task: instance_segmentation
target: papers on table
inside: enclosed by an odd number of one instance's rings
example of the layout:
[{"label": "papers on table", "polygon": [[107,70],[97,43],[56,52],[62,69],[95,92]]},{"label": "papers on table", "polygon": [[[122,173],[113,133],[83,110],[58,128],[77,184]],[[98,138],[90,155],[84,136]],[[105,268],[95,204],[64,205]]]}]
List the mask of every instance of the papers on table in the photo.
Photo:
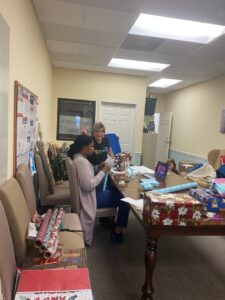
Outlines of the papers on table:
[{"label": "papers on table", "polygon": [[145,174],[143,173],[150,174],[154,174],[155,172],[155,171],[151,169],[144,166],[132,166],[128,168],[130,170],[134,173],[139,174],[137,173],[141,174]]},{"label": "papers on table", "polygon": [[123,198],[120,200],[128,203],[134,206],[135,206],[136,209],[142,211],[143,211],[143,199],[134,200],[134,199],[128,197],[124,198]]}]

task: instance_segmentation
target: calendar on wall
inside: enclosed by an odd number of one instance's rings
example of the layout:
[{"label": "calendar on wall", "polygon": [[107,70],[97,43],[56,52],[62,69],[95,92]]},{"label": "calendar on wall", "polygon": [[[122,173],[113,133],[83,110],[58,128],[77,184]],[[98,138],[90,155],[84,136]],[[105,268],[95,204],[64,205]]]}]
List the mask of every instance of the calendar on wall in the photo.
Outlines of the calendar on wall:
[{"label": "calendar on wall", "polygon": [[21,84],[15,80],[15,136],[14,147],[15,150],[14,173],[19,164],[24,163],[29,164],[29,161],[32,160],[33,154],[36,144],[38,133],[38,106],[39,102],[38,100],[38,96],[33,93]]}]

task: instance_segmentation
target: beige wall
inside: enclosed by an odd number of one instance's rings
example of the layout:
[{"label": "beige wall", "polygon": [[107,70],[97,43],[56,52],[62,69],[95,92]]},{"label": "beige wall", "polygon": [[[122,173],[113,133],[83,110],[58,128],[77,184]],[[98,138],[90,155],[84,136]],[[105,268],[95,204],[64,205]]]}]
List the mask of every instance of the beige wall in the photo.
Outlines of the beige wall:
[{"label": "beige wall", "polygon": [[40,30],[33,7],[30,0],[0,0],[0,12],[10,28],[10,48],[9,93],[9,118],[8,122],[9,130],[8,153],[9,162],[8,165],[8,177],[12,177],[13,167],[13,128],[14,116],[13,112],[14,106],[14,81],[17,80],[20,82],[33,92],[39,96],[40,101],[39,116],[45,139],[50,139],[50,124],[49,119],[51,115],[52,80],[52,69],[48,53],[43,39]]},{"label": "beige wall", "polygon": [[216,148],[225,148],[225,134],[219,133],[221,114],[221,110],[225,108],[225,77],[221,77],[216,79],[171,93],[164,96],[164,110],[173,112],[172,139],[171,149],[185,152],[201,156],[206,157],[209,150]]},{"label": "beige wall", "polygon": [[64,98],[77,99],[92,100],[96,100],[96,120],[99,120],[99,114],[101,103],[101,101],[125,103],[137,104],[136,124],[135,149],[136,152],[141,152],[142,144],[142,138],[144,114],[144,107],[146,95],[146,78],[142,77],[115,74],[89,71],[72,70],[60,68],[53,68],[53,101],[52,105],[53,109],[52,113],[54,117],[52,125],[52,139],[56,140],[56,127],[57,105],[57,98]]}]

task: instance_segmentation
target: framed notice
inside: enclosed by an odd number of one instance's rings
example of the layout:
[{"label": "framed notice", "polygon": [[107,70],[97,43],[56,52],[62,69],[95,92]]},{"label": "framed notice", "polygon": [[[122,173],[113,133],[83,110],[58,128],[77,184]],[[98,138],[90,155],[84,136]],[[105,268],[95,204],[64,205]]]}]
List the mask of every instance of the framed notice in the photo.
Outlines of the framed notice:
[{"label": "framed notice", "polygon": [[21,84],[15,80],[15,94],[14,92],[15,100],[15,129],[14,148],[15,156],[14,154],[15,159],[14,164],[14,174],[19,164],[24,163],[29,164],[33,155],[36,144],[38,132],[38,96],[33,93]]},{"label": "framed notice", "polygon": [[57,140],[74,140],[76,136],[81,133],[81,127],[85,127],[87,131],[87,134],[92,135],[92,128],[95,121],[95,101],[83,100],[74,100],[70,99],[58,98],[57,126]]}]

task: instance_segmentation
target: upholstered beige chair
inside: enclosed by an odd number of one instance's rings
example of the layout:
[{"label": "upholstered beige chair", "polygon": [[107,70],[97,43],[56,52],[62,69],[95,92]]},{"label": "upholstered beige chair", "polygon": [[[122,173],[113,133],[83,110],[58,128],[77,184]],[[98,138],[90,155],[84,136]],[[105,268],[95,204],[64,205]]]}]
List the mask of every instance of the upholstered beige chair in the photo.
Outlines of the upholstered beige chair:
[{"label": "upholstered beige chair", "polygon": [[38,180],[40,191],[40,201],[41,205],[45,206],[46,205],[70,205],[70,191],[68,183],[60,185],[55,185],[52,193],[49,193],[48,187],[48,183],[47,179],[39,153],[35,153],[35,160],[38,178]]},{"label": "upholstered beige chair", "polygon": [[[60,241],[65,243],[68,248],[68,242],[71,247],[82,248],[84,247],[82,229],[80,221],[78,214],[72,213],[66,213],[63,219],[63,227],[72,229],[78,232],[66,232],[60,233]],[[26,164],[20,164],[17,169],[16,178],[22,190],[30,213],[30,214],[31,219],[33,215],[36,210],[37,210],[36,203],[34,188],[31,174],[30,170]],[[65,240],[68,239],[67,241]],[[72,243],[71,241],[72,238]]]},{"label": "upholstered beige chair", "polygon": [[0,256],[0,275],[2,295],[4,300],[12,300],[13,298],[13,293],[16,274],[16,267],[15,254],[12,239],[10,232],[9,225],[6,216],[4,208],[1,202],[0,203],[0,241],[1,245]]},{"label": "upholstered beige chair", "polygon": [[220,167],[220,156],[221,156],[225,155],[225,149],[215,149],[211,150],[208,154],[208,161],[211,166],[216,170]]},{"label": "upholstered beige chair", "polygon": [[[28,209],[27,204],[22,191],[19,184],[15,178],[11,178],[4,184],[0,188],[0,198],[4,207],[9,224],[15,251],[16,261],[17,265],[21,266],[24,258],[27,252],[26,236],[28,225],[31,219],[30,217],[30,213]],[[81,231],[81,225],[78,229],[78,232],[59,232],[59,242],[65,245],[65,249],[72,249],[85,248],[84,244],[83,235]]]},{"label": "upholstered beige chair", "polygon": [[26,239],[26,235],[28,226],[30,219],[30,215],[21,189],[15,178],[12,178],[9,180],[0,187],[0,198],[4,207],[7,218],[9,224],[15,251],[16,262],[18,266],[21,266],[27,251]]},{"label": "upholstered beige chair", "polygon": [[[81,207],[79,192],[79,187],[78,183],[77,176],[76,168],[71,158],[67,157],[65,161],[68,175],[70,191],[71,199],[72,210],[78,214],[79,216]],[[105,208],[97,209],[96,216],[98,218],[102,217],[106,217],[115,216],[117,212],[117,208],[111,207],[113,208]]]}]

